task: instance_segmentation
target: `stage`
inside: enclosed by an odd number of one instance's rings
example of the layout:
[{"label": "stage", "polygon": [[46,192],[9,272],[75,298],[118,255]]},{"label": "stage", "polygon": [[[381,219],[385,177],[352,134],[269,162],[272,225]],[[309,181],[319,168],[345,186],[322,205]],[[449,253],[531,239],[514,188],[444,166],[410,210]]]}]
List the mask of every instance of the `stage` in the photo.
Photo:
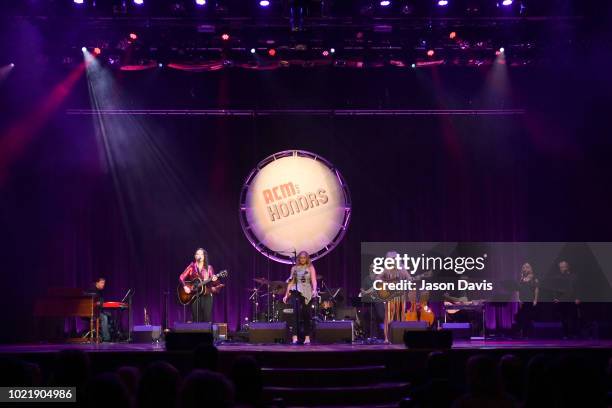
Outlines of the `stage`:
[{"label": "stage", "polygon": [[[373,352],[405,351],[416,352],[421,350],[407,350],[404,345],[390,344],[367,344],[363,343],[343,344],[322,344],[300,345],[274,344],[260,344],[223,342],[216,345],[221,354],[230,353],[328,353],[342,352],[346,353],[366,351]],[[612,340],[455,340],[452,347],[451,351],[469,350],[494,351],[541,350],[612,349]],[[90,353],[167,353],[163,342],[149,344],[143,343],[57,344],[16,344],[0,345],[0,355],[17,355],[47,353],[52,353],[63,350],[80,350]]]}]

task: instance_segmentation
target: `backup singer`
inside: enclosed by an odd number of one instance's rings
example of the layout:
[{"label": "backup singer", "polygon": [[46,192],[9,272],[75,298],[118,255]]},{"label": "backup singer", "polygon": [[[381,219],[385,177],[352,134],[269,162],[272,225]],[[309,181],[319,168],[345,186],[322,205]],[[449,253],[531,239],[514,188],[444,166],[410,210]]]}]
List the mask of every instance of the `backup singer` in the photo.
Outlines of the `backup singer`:
[{"label": "backup singer", "polygon": [[556,311],[562,323],[564,337],[567,338],[573,337],[578,335],[580,331],[581,316],[580,301],[577,289],[577,277],[572,270],[568,261],[563,260],[558,263],[558,272],[553,276],[557,289],[553,301],[556,305]]},{"label": "backup singer", "polygon": [[[212,281],[216,281],[217,277],[215,276],[213,267],[208,262],[208,253],[202,248],[198,248],[194,255],[194,262],[188,265],[184,271],[180,276],[180,280],[186,293],[190,293],[190,288],[185,285],[185,281],[189,281],[198,278],[202,280],[212,279]],[[209,293],[198,297],[191,303],[192,319],[193,322],[212,322],[213,295]]]},{"label": "backup singer", "polygon": [[534,319],[539,296],[539,282],[535,275],[531,264],[526,262],[522,265],[521,272],[521,276],[518,283],[518,291],[519,309],[516,316],[516,320],[521,336],[527,336],[530,334],[532,323]]},{"label": "backup singer", "polygon": [[[293,324],[291,325],[292,339],[293,344],[298,344],[298,336],[304,335],[304,344],[310,344],[310,338],[312,322],[309,309],[309,305],[312,299],[317,296],[317,282],[316,271],[311,262],[309,254],[305,251],[301,251],[298,255],[296,265],[291,268],[290,276],[287,280],[288,284],[286,293],[282,302],[294,305],[294,296],[300,296],[297,300],[299,325],[301,330],[298,331],[296,326],[298,322],[294,320]],[[297,290],[298,294],[290,292]],[[294,319],[296,314],[294,312]]]}]

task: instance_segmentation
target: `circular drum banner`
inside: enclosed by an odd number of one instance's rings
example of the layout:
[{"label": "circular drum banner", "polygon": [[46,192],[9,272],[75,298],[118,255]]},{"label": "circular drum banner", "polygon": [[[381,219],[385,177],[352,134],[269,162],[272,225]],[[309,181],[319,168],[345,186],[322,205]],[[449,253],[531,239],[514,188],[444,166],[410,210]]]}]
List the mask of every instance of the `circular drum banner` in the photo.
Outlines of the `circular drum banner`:
[{"label": "circular drum banner", "polygon": [[291,263],[294,251],[307,251],[313,259],[320,258],[335,247],[343,237],[349,223],[351,208],[349,191],[341,174],[331,163],[316,154],[299,150],[290,150],[274,154],[261,161],[246,179],[240,198],[240,220],[244,233],[256,249],[267,257],[283,263]]}]

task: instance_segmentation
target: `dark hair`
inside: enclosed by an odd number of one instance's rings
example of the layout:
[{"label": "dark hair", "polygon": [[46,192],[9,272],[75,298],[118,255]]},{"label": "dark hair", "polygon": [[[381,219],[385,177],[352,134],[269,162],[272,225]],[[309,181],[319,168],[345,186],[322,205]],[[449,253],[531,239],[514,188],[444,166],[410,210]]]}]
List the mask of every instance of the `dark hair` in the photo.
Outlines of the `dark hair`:
[{"label": "dark hair", "polygon": [[95,283],[97,283],[101,281],[106,281],[105,277],[99,276],[101,277],[98,277],[95,281]]},{"label": "dark hair", "polygon": [[194,253],[196,253],[201,250],[202,252],[203,250],[203,268],[206,269],[208,268],[208,255],[207,251],[203,248],[199,247],[198,249],[197,247]]}]

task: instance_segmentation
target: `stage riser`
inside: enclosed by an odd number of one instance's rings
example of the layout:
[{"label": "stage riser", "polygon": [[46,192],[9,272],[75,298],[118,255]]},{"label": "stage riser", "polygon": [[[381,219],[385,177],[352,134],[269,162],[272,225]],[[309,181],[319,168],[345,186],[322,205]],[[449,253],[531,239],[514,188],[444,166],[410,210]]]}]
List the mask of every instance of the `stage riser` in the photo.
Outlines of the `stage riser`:
[{"label": "stage riser", "polygon": [[351,386],[372,384],[387,379],[387,368],[383,365],[378,366],[368,366],[348,368],[302,369],[286,369],[265,367],[263,370],[264,383],[269,386],[275,386],[292,387],[305,386],[312,387],[324,384],[331,386]]},{"label": "stage riser", "polygon": [[373,404],[381,404],[393,402],[398,402],[407,395],[409,383],[385,383],[383,384],[369,385],[361,387],[336,387],[330,390],[325,384],[321,384],[318,388],[306,388],[264,387],[264,398],[270,400],[277,398],[282,398],[287,405],[319,406],[323,405],[328,406],[335,405],[339,406]]}]

